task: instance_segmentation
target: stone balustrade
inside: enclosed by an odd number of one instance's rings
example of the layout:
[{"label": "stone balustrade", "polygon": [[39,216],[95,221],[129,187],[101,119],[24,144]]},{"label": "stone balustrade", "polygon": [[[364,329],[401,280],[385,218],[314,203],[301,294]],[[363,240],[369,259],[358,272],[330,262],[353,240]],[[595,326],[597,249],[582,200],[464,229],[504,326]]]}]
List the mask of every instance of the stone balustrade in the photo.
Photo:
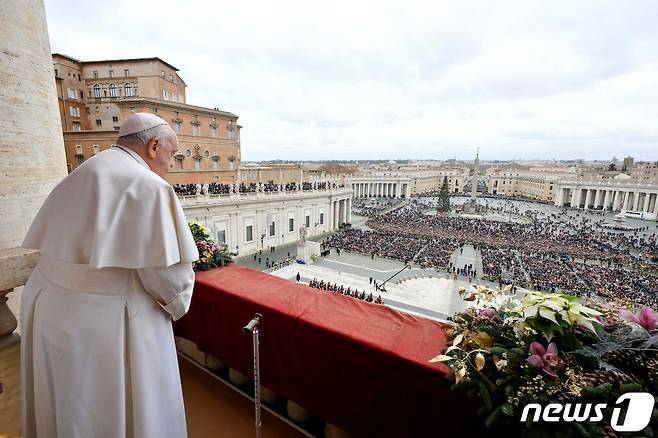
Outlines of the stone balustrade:
[{"label": "stone balustrade", "polygon": [[37,263],[39,255],[39,251],[21,248],[0,249],[0,348],[18,341],[19,337],[15,331],[18,325],[17,317],[7,304],[8,298],[8,294],[14,291],[16,287],[24,286]]},{"label": "stone balustrade", "polygon": [[336,187],[338,188],[324,189],[285,191],[253,192],[218,194],[179,195],[178,197],[182,207],[212,204],[234,204],[243,201],[252,202],[312,198],[322,194],[329,196],[345,195],[351,193],[351,189],[344,187]]}]

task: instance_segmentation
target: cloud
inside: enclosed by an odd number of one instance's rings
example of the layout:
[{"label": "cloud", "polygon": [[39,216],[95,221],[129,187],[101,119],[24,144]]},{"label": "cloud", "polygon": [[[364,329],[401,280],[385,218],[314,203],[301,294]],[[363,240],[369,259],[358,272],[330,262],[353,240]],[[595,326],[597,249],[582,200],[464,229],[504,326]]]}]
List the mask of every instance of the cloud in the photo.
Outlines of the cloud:
[{"label": "cloud", "polygon": [[655,57],[658,47],[658,5],[651,1],[622,2],[606,1],[407,2],[339,1],[321,3],[296,1],[268,2],[187,1],[116,1],[109,3],[46,0],[52,50],[85,60],[109,58],[158,56],[178,67],[187,85],[187,103],[221,108],[239,114],[242,126],[242,157],[247,160],[282,159],[471,158],[478,145],[484,159],[527,158],[583,158],[602,159],[629,154],[645,160],[658,160],[658,64]]}]

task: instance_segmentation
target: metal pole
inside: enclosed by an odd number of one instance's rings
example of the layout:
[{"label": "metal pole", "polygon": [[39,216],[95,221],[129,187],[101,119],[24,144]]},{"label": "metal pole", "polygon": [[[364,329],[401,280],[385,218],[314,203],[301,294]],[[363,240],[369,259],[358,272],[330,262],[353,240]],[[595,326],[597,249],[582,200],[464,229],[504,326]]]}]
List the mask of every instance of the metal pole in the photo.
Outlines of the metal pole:
[{"label": "metal pole", "polygon": [[263,315],[256,313],[254,318],[242,329],[246,332],[251,331],[252,335],[253,347],[254,375],[254,385],[255,419],[256,437],[261,438],[261,417],[260,394],[260,375],[259,352],[259,322]]},{"label": "metal pole", "polygon": [[384,283],[379,284],[376,290],[381,290],[385,292],[385,288],[384,287],[387,282],[392,279],[404,270],[407,269],[411,269],[411,266],[407,264],[405,264],[405,266],[390,277],[383,282]]}]

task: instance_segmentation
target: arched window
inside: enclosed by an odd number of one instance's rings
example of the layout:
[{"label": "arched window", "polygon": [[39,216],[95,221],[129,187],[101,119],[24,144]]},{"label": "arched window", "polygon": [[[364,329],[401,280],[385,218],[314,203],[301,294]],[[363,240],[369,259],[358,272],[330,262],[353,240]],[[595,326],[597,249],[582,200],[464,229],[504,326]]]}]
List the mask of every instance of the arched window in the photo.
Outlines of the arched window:
[{"label": "arched window", "polygon": [[94,96],[96,98],[100,98],[101,96],[101,90],[100,85],[96,84],[93,86]]},{"label": "arched window", "polygon": [[116,84],[111,84],[110,83],[109,88],[110,97],[117,97],[117,89],[115,85]]},{"label": "arched window", "polygon": [[133,95],[132,92],[132,87],[130,83],[126,83],[124,87],[124,96],[126,97],[130,97]]}]

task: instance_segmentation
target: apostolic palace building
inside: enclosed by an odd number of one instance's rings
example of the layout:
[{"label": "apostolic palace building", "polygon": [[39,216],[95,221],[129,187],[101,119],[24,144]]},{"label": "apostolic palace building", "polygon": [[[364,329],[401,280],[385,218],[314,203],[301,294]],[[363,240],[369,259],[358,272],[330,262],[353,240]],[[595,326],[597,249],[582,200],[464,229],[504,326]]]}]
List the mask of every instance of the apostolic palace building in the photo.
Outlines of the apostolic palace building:
[{"label": "apostolic palace building", "polygon": [[[86,160],[112,146],[122,122],[134,112],[151,112],[165,119],[177,134],[180,146],[167,176],[168,182],[173,185],[192,185],[194,191],[180,196],[187,218],[207,225],[217,241],[227,244],[231,250],[242,255],[273,246],[278,246],[298,240],[300,227],[305,227],[309,237],[337,229],[339,225],[350,221],[351,192],[341,180],[332,177],[330,182],[320,175],[311,178],[296,166],[271,166],[249,167],[241,165],[240,127],[237,115],[228,111],[191,105],[186,102],[186,85],[177,68],[158,57],[91,61],[82,61],[56,52],[52,56],[68,172],[72,171]],[[213,192],[209,184],[221,185],[225,190]]]}]

